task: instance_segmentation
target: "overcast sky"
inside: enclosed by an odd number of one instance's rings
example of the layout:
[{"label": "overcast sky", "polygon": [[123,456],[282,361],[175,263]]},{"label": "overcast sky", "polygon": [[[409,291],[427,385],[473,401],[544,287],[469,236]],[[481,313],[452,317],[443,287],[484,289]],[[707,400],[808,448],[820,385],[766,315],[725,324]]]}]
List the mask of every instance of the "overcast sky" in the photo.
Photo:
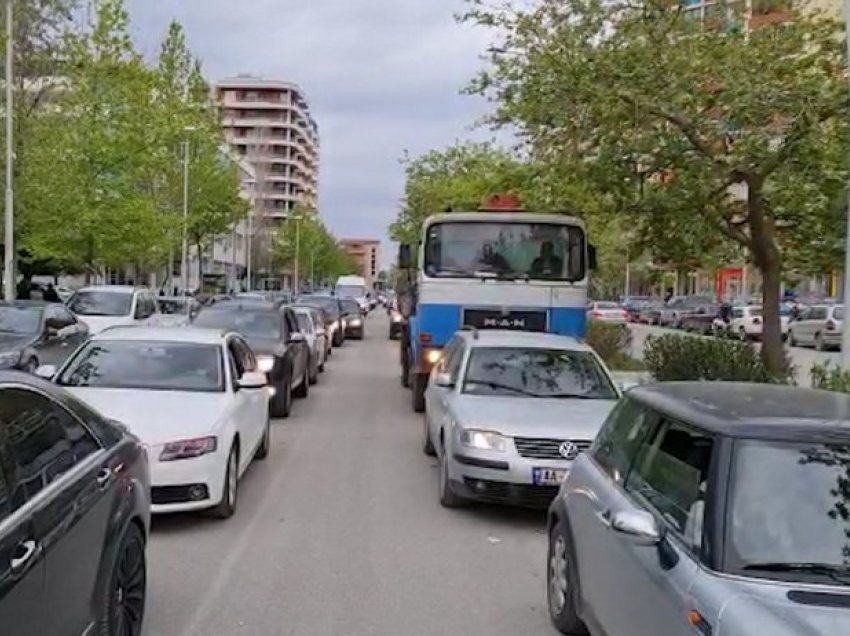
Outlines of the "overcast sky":
[{"label": "overcast sky", "polygon": [[192,49],[203,60],[205,73],[211,81],[241,73],[297,82],[305,91],[321,134],[320,213],[338,237],[373,237],[385,240],[382,259],[386,264],[391,257],[386,239],[387,227],[396,214],[405,181],[399,159],[405,149],[416,155],[432,148],[441,148],[460,138],[488,136],[482,130],[472,134],[468,128],[488,109],[484,99],[460,95],[459,91],[481,66],[480,55],[487,47],[487,33],[454,23],[453,13],[464,5],[458,0],[128,0],[139,49],[152,60],[170,20],[176,18],[185,26]]}]

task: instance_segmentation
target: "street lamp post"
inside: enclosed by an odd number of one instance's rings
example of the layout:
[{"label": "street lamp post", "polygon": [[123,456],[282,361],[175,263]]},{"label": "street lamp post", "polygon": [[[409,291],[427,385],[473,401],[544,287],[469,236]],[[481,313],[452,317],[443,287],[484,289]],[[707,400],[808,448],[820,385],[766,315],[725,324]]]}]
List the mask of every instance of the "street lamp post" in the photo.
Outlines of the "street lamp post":
[{"label": "street lamp post", "polygon": [[13,8],[14,0],[6,0],[5,4],[6,12],[6,35],[5,83],[6,137],[5,208],[4,256],[4,296],[7,301],[15,300],[15,256],[14,233],[14,193],[13,189],[14,173],[14,77],[13,73],[14,45],[14,25]]},{"label": "street lamp post", "polygon": [[298,296],[300,284],[299,273],[300,249],[300,224],[301,216],[293,216],[292,219],[295,223],[296,235],[295,256],[293,276],[294,277],[293,284],[293,292],[294,296]]},{"label": "street lamp post", "polygon": [[188,139],[183,142],[183,167],[184,171],[183,178],[183,212],[182,235],[181,276],[181,292],[184,296],[188,288],[188,235],[189,189],[189,169],[190,143]]},{"label": "street lamp post", "polygon": [[[843,301],[846,307],[850,301],[850,201],[848,201],[847,230],[845,241],[845,261],[844,270]],[[850,370],[850,320],[844,320],[842,331],[841,364],[844,370]],[[850,61],[850,0],[844,0],[844,15],[846,26],[846,30],[848,61]]]}]

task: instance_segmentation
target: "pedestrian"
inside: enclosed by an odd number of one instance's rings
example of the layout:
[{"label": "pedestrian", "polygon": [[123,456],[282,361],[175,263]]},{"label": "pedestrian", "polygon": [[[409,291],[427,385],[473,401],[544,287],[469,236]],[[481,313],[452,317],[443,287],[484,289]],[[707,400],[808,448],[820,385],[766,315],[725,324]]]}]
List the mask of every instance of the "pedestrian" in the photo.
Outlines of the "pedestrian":
[{"label": "pedestrian", "polygon": [[52,283],[49,283],[43,293],[43,300],[47,302],[56,303],[60,302],[60,298],[57,292]]},{"label": "pedestrian", "polygon": [[18,300],[31,300],[31,290],[32,286],[30,277],[28,275],[24,275],[17,285],[16,291],[16,295]]}]

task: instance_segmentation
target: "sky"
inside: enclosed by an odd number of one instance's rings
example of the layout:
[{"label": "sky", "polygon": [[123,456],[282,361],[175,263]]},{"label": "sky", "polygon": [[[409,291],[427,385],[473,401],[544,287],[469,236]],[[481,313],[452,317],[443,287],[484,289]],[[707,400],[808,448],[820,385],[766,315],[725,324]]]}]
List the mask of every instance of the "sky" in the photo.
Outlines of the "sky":
[{"label": "sky", "polygon": [[185,28],[191,49],[203,61],[204,73],[210,81],[242,73],[296,82],[305,92],[321,134],[320,215],[337,237],[377,238],[383,240],[381,261],[386,265],[393,259],[386,229],[397,213],[404,186],[404,174],[400,159],[405,151],[415,156],[434,148],[442,148],[460,139],[490,137],[488,131],[471,129],[489,107],[484,99],[460,94],[462,88],[484,64],[479,57],[486,51],[489,36],[485,31],[454,22],[453,14],[464,6],[461,0],[128,0],[137,46],[147,58],[154,59],[169,22],[176,18]]}]

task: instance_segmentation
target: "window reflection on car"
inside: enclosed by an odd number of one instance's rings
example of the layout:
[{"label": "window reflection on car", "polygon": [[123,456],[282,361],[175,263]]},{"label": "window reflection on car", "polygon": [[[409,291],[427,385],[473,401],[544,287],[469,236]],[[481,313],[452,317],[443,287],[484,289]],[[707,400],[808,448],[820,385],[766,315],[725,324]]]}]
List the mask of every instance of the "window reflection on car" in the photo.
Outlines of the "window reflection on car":
[{"label": "window reflection on car", "polygon": [[133,292],[128,292],[85,290],[81,290],[72,297],[68,304],[69,309],[77,315],[90,316],[125,316],[130,314],[133,298]]},{"label": "window reflection on car", "polygon": [[43,308],[35,306],[31,307],[10,306],[0,306],[0,333],[20,334],[24,334],[28,335],[38,333],[41,327],[42,314]]}]

